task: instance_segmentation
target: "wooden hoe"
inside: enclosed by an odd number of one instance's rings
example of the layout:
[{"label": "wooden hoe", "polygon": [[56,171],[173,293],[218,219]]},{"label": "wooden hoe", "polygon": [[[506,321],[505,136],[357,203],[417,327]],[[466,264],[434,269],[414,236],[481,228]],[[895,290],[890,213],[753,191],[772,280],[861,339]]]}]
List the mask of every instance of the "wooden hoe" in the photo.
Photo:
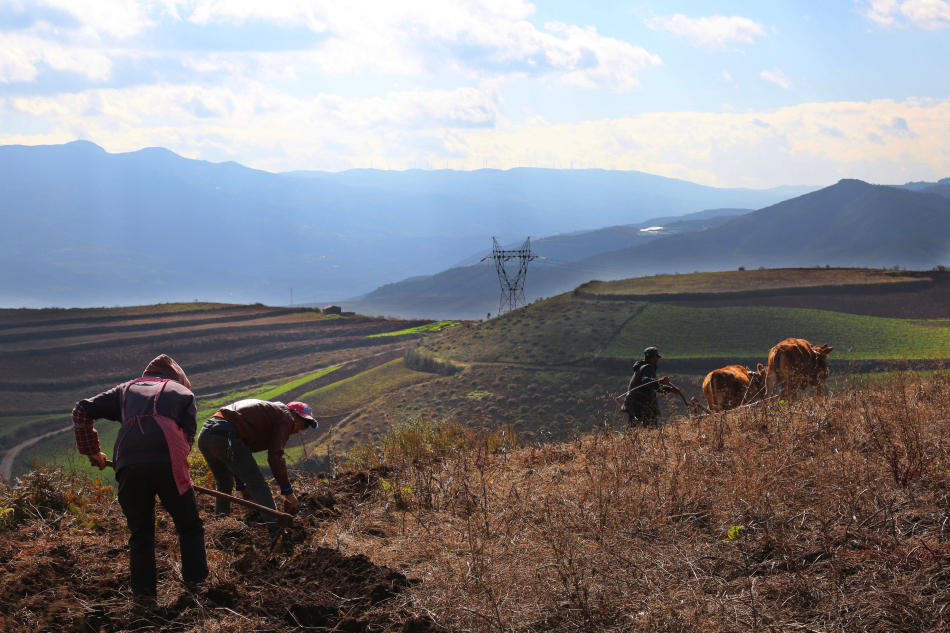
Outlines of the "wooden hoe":
[{"label": "wooden hoe", "polygon": [[[227,500],[231,502],[251,508],[277,517],[278,524],[282,527],[291,527],[293,524],[293,516],[234,496],[201,486],[193,485],[194,490],[198,493]],[[112,461],[106,460],[106,466],[110,467],[114,467]]]}]

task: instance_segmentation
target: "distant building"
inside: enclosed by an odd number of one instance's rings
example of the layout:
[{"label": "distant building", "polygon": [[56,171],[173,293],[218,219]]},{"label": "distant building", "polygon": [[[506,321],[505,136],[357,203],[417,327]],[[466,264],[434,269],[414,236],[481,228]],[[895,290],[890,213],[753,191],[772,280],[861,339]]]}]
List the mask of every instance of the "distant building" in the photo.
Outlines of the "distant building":
[{"label": "distant building", "polygon": [[331,314],[336,315],[342,315],[342,308],[338,306],[332,305],[328,305],[330,306],[325,306],[322,310],[323,313],[329,315]]}]

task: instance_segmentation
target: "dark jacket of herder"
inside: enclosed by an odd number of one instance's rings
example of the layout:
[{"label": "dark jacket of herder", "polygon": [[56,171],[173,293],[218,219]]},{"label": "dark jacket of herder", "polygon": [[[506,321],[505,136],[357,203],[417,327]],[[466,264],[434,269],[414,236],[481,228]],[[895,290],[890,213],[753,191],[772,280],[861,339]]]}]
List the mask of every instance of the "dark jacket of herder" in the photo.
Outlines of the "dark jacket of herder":
[{"label": "dark jacket of herder", "polygon": [[223,418],[232,424],[251,452],[268,451],[268,463],[277,484],[283,486],[290,482],[284,455],[284,449],[294,429],[295,419],[290,409],[284,403],[250,399],[246,399],[222,408],[214,416]]},{"label": "dark jacket of herder", "polygon": [[659,392],[665,393],[670,390],[668,386],[659,384],[656,374],[656,366],[645,360],[640,360],[632,366],[634,371],[628,387],[629,392],[624,400],[624,410],[633,411],[634,404],[640,407],[658,407],[657,396]]},{"label": "dark jacket of herder", "polygon": [[[116,439],[113,458],[115,472],[126,466],[150,462],[171,462],[167,440],[160,426],[150,415],[153,411],[155,396],[161,391],[162,382],[157,380],[153,382],[139,382],[128,387],[125,404],[125,417],[127,421],[136,416],[140,416],[136,422],[123,424]],[[183,429],[186,438],[194,438],[197,426],[195,397],[189,389],[170,379],[165,385],[158,402],[158,414],[172,419]],[[124,383],[79,403],[88,415],[96,419],[103,418],[122,423],[122,395],[129,383]]]}]

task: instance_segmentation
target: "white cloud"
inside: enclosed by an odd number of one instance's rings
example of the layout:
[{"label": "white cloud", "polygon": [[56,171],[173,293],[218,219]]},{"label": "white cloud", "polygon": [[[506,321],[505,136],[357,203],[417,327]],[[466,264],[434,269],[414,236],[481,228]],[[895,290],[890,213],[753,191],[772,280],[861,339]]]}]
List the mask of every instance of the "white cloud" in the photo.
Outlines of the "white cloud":
[{"label": "white cloud", "polygon": [[110,151],[130,151],[149,146],[164,146],[186,156],[215,161],[234,160],[253,167],[275,171],[299,169],[344,169],[372,164],[402,169],[425,162],[433,166],[461,169],[480,168],[486,159],[493,168],[509,168],[528,164],[552,167],[579,164],[639,170],[716,186],[764,187],[785,184],[827,184],[848,176],[875,182],[940,179],[950,174],[950,99],[803,104],[771,111],[659,112],[636,116],[575,123],[552,123],[539,117],[516,124],[501,116],[498,89],[490,84],[453,90],[404,90],[369,99],[322,94],[312,98],[296,98],[261,84],[252,84],[241,90],[192,86],[92,90],[69,96],[0,98],[0,114],[10,112],[39,121],[49,131],[37,136],[0,134],[0,143],[40,144],[84,138],[96,141]]},{"label": "white cloud", "polygon": [[925,30],[934,31],[950,27],[950,2],[946,0],[873,0],[861,5],[860,12],[866,17],[878,24],[885,27],[905,27],[911,24]]},{"label": "white cloud", "polygon": [[730,42],[753,44],[755,36],[762,37],[766,35],[763,25],[745,17],[735,16],[715,16],[692,18],[682,14],[677,14],[670,16],[662,16],[645,20],[647,26],[654,30],[668,32],[685,39],[694,46],[726,51]]},{"label": "white cloud", "polygon": [[[423,0],[418,2],[305,0],[40,0],[45,7],[71,16],[75,23],[52,27],[35,11],[30,34],[62,52],[46,54],[45,65],[52,67],[50,56],[61,60],[81,57],[105,42],[113,44],[107,55],[132,61],[149,56],[201,72],[227,72],[243,80],[250,68],[254,78],[294,78],[301,71],[317,70],[336,75],[366,74],[416,76],[434,75],[449,70],[469,79],[540,77],[566,85],[627,91],[639,85],[639,70],[663,64],[658,56],[626,41],[600,35],[595,28],[552,22],[539,28],[527,20],[534,14],[534,6],[521,0]],[[319,36],[291,51],[253,52],[256,41],[247,41],[247,50],[206,52],[188,48],[156,51],[148,48],[148,38],[135,38],[154,28],[174,29],[184,20],[200,27],[233,28],[236,38],[240,27],[268,24],[295,32],[306,28]],[[0,73],[10,81],[34,81],[44,71],[34,47],[23,49],[8,41],[0,58]],[[80,63],[82,75],[100,77],[103,64],[99,61],[91,69]],[[69,64],[59,63],[58,70],[74,70]]]},{"label": "white cloud", "polygon": [[772,70],[763,70],[760,74],[760,76],[768,81],[786,89],[790,88],[791,84],[791,79],[777,67]]},{"label": "white cloud", "polygon": [[526,20],[535,12],[534,6],[521,0],[452,0],[409,2],[384,1],[340,3],[327,0],[275,0],[271,2],[200,0],[192,4],[179,3],[178,14],[191,10],[187,19],[197,24],[241,24],[257,21],[270,22],[282,26],[302,26],[327,37],[326,42],[307,56],[309,64],[333,74],[355,74],[363,71],[399,75],[431,74],[447,67],[470,78],[511,75],[516,76],[555,76],[559,82],[570,85],[628,90],[638,85],[638,70],[663,63],[659,57],[627,42],[599,35],[594,28],[549,22],[541,30]]},{"label": "white cloud", "polygon": [[154,22],[149,16],[150,12],[163,3],[138,0],[35,0],[34,5],[58,10],[70,15],[81,24],[81,31],[87,36],[98,39],[103,36],[109,36],[121,39],[127,39],[139,34]]},{"label": "white cloud", "polygon": [[0,83],[25,82],[34,81],[43,67],[57,71],[63,71],[76,73],[94,81],[100,81],[109,77],[112,69],[112,64],[107,54],[99,50],[80,46],[69,46],[50,41],[34,33],[12,34],[0,32]]}]

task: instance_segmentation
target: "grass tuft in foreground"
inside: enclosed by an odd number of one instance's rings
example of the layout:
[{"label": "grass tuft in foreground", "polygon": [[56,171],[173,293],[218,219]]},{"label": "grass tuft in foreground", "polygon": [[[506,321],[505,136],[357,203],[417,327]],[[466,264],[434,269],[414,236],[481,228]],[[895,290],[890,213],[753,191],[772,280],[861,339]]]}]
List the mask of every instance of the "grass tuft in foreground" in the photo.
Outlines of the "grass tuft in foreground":
[{"label": "grass tuft in foreground", "polygon": [[340,467],[342,471],[379,469],[398,470],[411,464],[448,458],[461,452],[477,449],[483,449],[492,454],[513,449],[517,443],[517,436],[512,428],[497,430],[477,429],[459,424],[450,420],[428,420],[415,418],[394,426],[381,437],[360,444],[354,449],[348,452]]}]

